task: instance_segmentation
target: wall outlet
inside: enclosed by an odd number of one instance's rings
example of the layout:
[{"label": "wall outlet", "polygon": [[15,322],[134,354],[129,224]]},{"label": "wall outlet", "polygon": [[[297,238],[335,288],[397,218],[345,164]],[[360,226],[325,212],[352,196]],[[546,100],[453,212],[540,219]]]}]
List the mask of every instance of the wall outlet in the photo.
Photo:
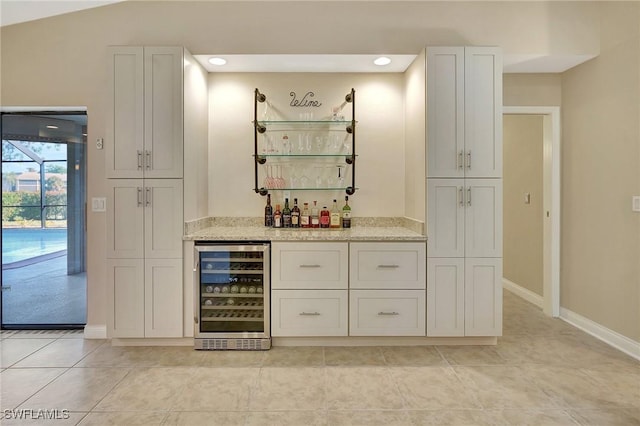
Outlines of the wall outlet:
[{"label": "wall outlet", "polygon": [[97,138],[96,141],[96,147],[98,150],[102,150],[104,145],[104,141],[103,138]]},{"label": "wall outlet", "polygon": [[640,212],[640,196],[632,196],[632,211],[636,212]]},{"label": "wall outlet", "polygon": [[529,193],[525,193],[524,196],[524,204],[531,204],[531,194]]},{"label": "wall outlet", "polygon": [[91,203],[92,208],[92,212],[106,212],[106,198],[102,197],[97,197],[99,198],[92,198],[92,205]]}]

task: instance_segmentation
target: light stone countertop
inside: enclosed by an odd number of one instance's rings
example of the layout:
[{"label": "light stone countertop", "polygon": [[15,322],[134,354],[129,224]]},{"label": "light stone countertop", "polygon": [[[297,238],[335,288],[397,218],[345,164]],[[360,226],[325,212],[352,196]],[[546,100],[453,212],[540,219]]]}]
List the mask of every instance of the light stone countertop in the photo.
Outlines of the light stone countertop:
[{"label": "light stone countertop", "polygon": [[406,219],[390,220],[386,218],[380,221],[362,220],[360,225],[356,224],[350,229],[278,229],[265,227],[255,220],[249,220],[241,218],[226,220],[216,218],[198,222],[198,226],[186,223],[184,240],[193,241],[342,241],[426,241],[427,237],[421,234],[413,223],[406,224]]}]

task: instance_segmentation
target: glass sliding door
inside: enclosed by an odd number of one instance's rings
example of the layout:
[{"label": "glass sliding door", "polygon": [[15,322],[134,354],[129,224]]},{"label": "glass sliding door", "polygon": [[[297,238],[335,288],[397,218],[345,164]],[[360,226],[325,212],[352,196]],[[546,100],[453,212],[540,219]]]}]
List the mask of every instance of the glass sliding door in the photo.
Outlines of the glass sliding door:
[{"label": "glass sliding door", "polygon": [[86,192],[86,117],[85,113],[65,114],[12,114],[2,113],[2,263],[1,322],[3,328],[62,328],[83,326],[86,321],[86,290],[85,257],[86,247],[85,224]]}]

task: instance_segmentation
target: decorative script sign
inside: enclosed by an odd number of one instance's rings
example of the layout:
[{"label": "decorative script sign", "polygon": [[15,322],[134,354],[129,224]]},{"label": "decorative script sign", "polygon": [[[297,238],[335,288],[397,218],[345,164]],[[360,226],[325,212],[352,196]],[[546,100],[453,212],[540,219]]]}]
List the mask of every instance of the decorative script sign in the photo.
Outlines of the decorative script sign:
[{"label": "decorative script sign", "polygon": [[323,104],[316,100],[310,99],[315,96],[314,92],[310,91],[306,92],[306,93],[300,100],[297,96],[296,92],[292,91],[290,93],[291,98],[290,105],[292,107],[319,107]]}]

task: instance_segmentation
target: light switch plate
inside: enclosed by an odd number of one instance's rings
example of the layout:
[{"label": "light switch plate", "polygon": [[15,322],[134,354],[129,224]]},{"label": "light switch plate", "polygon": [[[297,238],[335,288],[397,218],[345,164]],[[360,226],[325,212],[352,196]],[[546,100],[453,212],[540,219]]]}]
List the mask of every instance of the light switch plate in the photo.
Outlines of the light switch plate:
[{"label": "light switch plate", "polygon": [[96,198],[92,198],[92,212],[106,212],[106,198],[102,197],[98,197]]},{"label": "light switch plate", "polygon": [[640,212],[640,196],[632,196],[632,211],[636,212]]}]

